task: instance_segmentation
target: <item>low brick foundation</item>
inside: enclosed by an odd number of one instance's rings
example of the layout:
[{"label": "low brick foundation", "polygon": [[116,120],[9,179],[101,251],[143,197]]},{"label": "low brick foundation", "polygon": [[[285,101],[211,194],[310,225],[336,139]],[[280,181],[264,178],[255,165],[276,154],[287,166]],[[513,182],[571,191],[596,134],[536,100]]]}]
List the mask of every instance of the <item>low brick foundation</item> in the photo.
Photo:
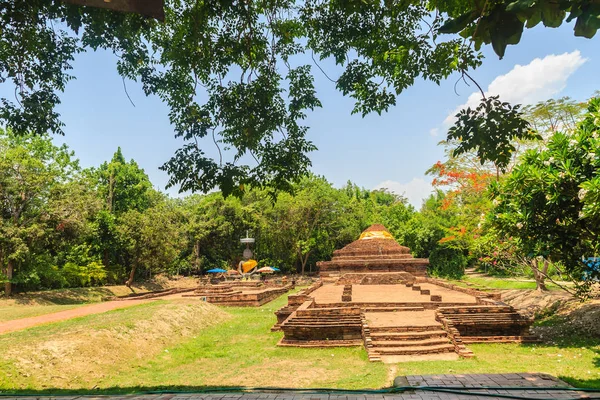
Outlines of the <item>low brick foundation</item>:
[{"label": "low brick foundation", "polygon": [[279,326],[284,333],[284,339],[281,343],[290,345],[292,343],[303,342],[307,345],[326,341],[332,343],[339,341],[358,341],[359,345],[362,341],[362,331],[361,312],[360,308],[356,307],[324,308],[320,309],[310,308],[312,304],[309,300],[301,306],[294,312]]},{"label": "low brick foundation", "polygon": [[198,288],[193,294],[183,295],[185,297],[195,297],[207,302],[218,305],[227,306],[257,307],[265,304],[286,293],[294,287],[291,283],[284,286],[268,285],[263,285],[259,282],[226,282],[218,285],[204,285]]},{"label": "low brick foundation", "polygon": [[403,284],[409,281],[414,281],[414,276],[406,272],[386,272],[377,274],[369,273],[347,273],[340,277],[335,283],[337,285],[358,284],[365,285],[382,285]]},{"label": "low brick foundation", "polygon": [[536,339],[530,332],[530,327],[534,320],[518,313],[513,307],[505,305],[487,306],[478,306],[454,307],[440,307],[436,313],[436,319],[444,324],[455,328],[462,341],[467,341],[468,337],[468,343],[487,342],[510,342],[535,341]]},{"label": "low brick foundation", "polygon": [[[473,353],[465,345],[469,343],[496,342],[531,342],[536,340],[529,331],[532,320],[520,315],[511,307],[497,300],[492,295],[475,290],[456,286],[436,279],[407,277],[405,273],[385,273],[381,274],[353,273],[342,276],[334,285],[343,285],[343,290],[335,289],[340,302],[331,303],[331,290],[325,303],[318,303],[310,293],[322,286],[320,282],[288,298],[288,305],[275,312],[278,321],[271,330],[282,330],[285,334],[279,346],[310,347],[323,347],[364,345],[371,361],[385,361],[394,356],[436,354],[454,352],[463,357],[473,357]],[[353,297],[353,285],[362,285],[367,281],[369,285],[400,284],[405,285],[422,296],[421,302],[411,295],[412,302],[356,302],[358,286]],[[408,324],[404,318],[396,324],[389,324],[382,326],[370,326],[365,317],[365,313],[398,312],[405,313],[422,312],[435,309],[435,318],[430,325]],[[424,287],[426,283],[467,294],[476,298],[476,304],[471,297],[470,302],[443,302],[442,295],[430,294],[437,292],[433,286]],[[462,301],[464,296],[455,296]],[[453,296],[448,294],[448,300]]]},{"label": "low brick foundation", "polygon": [[277,318],[277,322],[271,329],[271,331],[277,331],[281,330],[281,325],[285,320],[289,318],[291,314],[295,311],[303,304],[307,302],[311,302],[312,298],[308,295],[323,285],[323,281],[319,280],[307,288],[302,290],[296,294],[288,296],[288,304],[275,312]]}]

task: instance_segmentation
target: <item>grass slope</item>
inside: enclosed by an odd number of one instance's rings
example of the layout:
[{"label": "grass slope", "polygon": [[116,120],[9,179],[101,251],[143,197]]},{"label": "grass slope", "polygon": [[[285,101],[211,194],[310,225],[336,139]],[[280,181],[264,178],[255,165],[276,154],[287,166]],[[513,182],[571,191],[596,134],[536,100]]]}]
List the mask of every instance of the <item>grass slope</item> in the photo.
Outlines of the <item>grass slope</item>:
[{"label": "grass slope", "polygon": [[[451,280],[451,283],[465,287],[470,287],[476,289],[489,290],[502,289],[508,290],[515,289],[526,289],[531,290],[536,289],[536,285],[535,281],[527,279],[506,278],[498,277],[483,277],[463,276],[462,280]],[[560,290],[560,288],[547,280],[546,285],[549,290]],[[565,285],[570,286],[569,281]]]},{"label": "grass slope", "polygon": [[280,332],[274,333],[268,332],[275,321],[273,312],[287,302],[285,296],[260,308],[228,308],[227,312],[234,317],[229,321],[205,330],[199,335],[191,340],[170,348],[137,370],[135,375],[121,375],[113,382],[124,387],[166,385],[179,387],[192,386],[230,386],[314,388],[319,387],[350,388],[378,388],[386,385],[388,367],[379,363],[369,363],[364,347],[346,348],[312,349],[277,347],[276,343],[284,335]]},{"label": "grass slope", "polygon": [[569,337],[544,345],[493,344],[470,345],[477,358],[454,361],[428,361],[401,363],[394,365],[368,362],[364,348],[305,349],[299,348],[280,348],[275,345],[283,334],[268,331],[276,319],[272,313],[286,302],[286,295],[260,308],[219,308],[193,300],[157,301],[133,307],[85,317],[0,336],[0,390],[16,391],[21,394],[52,389],[53,393],[89,393],[93,394],[124,393],[156,389],[195,390],[213,387],[265,386],[307,388],[325,387],[355,389],[385,387],[397,375],[471,373],[542,372],[558,376],[577,386],[600,387],[600,340]]}]

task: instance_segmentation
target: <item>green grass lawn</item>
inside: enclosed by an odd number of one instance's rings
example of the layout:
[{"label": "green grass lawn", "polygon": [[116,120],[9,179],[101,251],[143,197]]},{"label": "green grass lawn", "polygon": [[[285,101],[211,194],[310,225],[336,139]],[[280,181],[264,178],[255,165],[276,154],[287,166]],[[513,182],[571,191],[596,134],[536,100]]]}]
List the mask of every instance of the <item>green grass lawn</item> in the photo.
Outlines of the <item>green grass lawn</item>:
[{"label": "green grass lawn", "polygon": [[0,336],[0,390],[24,393],[40,393],[51,388],[53,392],[120,393],[152,389],[191,390],[212,387],[279,387],[312,388],[321,387],[354,389],[387,387],[396,375],[470,373],[543,372],[558,376],[577,386],[600,387],[600,341],[583,340],[572,337],[552,345],[483,344],[470,346],[477,358],[452,361],[430,361],[402,363],[391,365],[369,362],[364,348],[305,349],[276,347],[282,333],[268,331],[275,321],[274,311],[286,303],[286,295],[272,302],[260,308],[220,308],[197,301],[156,301],[128,308],[33,328]]},{"label": "green grass lawn", "polygon": [[[460,280],[451,280],[452,283],[465,287],[469,287],[477,289],[487,290],[488,289],[492,290],[501,289],[507,290],[514,289],[529,289],[531,290],[536,289],[536,285],[535,281],[524,278],[494,277],[479,277],[465,276]],[[558,286],[548,281],[545,283],[549,290],[561,290]],[[570,283],[564,283],[568,286]]]},{"label": "green grass lawn", "polygon": [[398,364],[398,375],[438,374],[487,373],[535,372],[546,373],[556,376],[577,387],[600,388],[600,340],[585,340],[574,338],[556,345],[534,344],[521,345],[517,344],[473,344],[468,346],[474,353],[476,357],[472,359],[460,359],[456,361],[442,361],[410,362]]}]

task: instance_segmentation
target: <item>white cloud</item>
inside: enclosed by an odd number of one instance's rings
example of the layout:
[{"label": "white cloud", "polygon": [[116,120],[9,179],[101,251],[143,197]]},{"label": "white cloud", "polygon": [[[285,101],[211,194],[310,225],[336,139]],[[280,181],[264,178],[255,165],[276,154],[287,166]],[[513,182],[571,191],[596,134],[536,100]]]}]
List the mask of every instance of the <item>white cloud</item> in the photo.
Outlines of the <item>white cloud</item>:
[{"label": "white cloud", "polygon": [[[485,92],[486,96],[491,95],[499,95],[501,100],[512,103],[531,104],[548,99],[562,91],[566,86],[567,79],[581,66],[588,60],[583,58],[578,50],[575,51],[558,55],[548,55],[542,59],[536,58],[526,65],[515,65],[513,69],[506,74],[496,77],[489,85]],[[444,122],[444,126],[449,127],[454,123],[456,114],[462,109],[468,107],[474,108],[479,104],[481,97],[480,92],[474,92],[469,96],[468,101],[449,113]]]},{"label": "white cloud", "polygon": [[431,137],[437,137],[439,134],[439,129],[437,128],[432,128],[429,132]]},{"label": "white cloud", "polygon": [[396,194],[405,196],[408,200],[415,208],[420,209],[423,200],[429,196],[432,191],[432,187],[430,183],[421,178],[413,178],[409,183],[402,183],[391,180],[384,181],[377,185],[374,189],[385,189]]}]

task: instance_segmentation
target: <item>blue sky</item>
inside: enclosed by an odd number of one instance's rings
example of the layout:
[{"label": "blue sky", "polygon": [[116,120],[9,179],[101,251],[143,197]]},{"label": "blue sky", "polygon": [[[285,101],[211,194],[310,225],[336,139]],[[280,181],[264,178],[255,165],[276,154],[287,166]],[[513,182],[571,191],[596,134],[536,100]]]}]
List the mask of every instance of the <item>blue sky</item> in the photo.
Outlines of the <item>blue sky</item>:
[{"label": "blue sky", "polygon": [[[443,158],[443,150],[437,143],[444,138],[450,115],[461,105],[473,100],[474,86],[458,85],[459,97],[455,93],[453,87],[457,77],[451,77],[439,86],[430,82],[420,81],[399,96],[396,106],[386,114],[369,116],[351,115],[353,101],[336,91],[334,85],[313,65],[318,94],[324,107],[310,113],[306,123],[310,128],[308,136],[320,149],[311,154],[314,172],[325,176],[338,187],[350,180],[365,188],[385,187],[407,196],[417,207],[430,190],[429,178],[423,174],[433,163]],[[131,105],[123,89],[123,83],[116,71],[114,55],[100,51],[82,54],[77,57],[73,72],[77,78],[68,84],[58,110],[65,125],[65,137],[55,140],[67,143],[75,152],[84,167],[96,166],[109,159],[119,145],[127,159],[133,158],[144,168],[157,188],[164,190],[168,176],[157,168],[168,160],[182,142],[174,138],[168,119],[168,109],[157,97],[146,98],[136,82],[127,82],[128,91],[136,107]],[[500,93],[504,99],[516,102],[531,102],[565,95],[584,100],[600,87],[600,41],[573,37],[572,24],[566,24],[557,29],[539,27],[525,31],[520,45],[508,47],[504,60],[498,60],[490,46],[484,48],[484,65],[471,74],[481,86],[494,94]],[[322,68],[335,77],[335,65],[323,61]],[[207,145],[207,154],[215,156],[215,146]],[[175,196],[178,189],[172,188],[168,192]]]}]

